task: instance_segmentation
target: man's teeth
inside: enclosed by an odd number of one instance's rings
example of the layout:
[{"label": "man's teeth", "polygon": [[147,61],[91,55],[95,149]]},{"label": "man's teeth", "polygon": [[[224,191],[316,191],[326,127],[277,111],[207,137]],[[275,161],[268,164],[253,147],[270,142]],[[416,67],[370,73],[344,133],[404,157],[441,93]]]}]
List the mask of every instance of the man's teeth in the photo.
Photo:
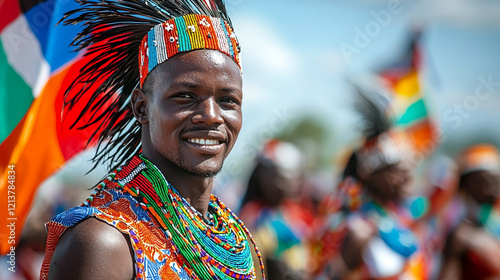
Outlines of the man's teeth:
[{"label": "man's teeth", "polygon": [[194,143],[202,145],[218,145],[220,142],[218,140],[206,139],[201,139],[195,138],[197,139],[188,139],[188,141]]}]

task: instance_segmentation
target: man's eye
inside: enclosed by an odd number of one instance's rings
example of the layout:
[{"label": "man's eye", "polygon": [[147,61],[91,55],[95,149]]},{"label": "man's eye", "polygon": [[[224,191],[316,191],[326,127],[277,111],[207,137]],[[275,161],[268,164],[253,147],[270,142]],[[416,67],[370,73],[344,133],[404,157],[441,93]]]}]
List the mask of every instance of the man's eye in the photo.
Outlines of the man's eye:
[{"label": "man's eye", "polygon": [[237,99],[230,97],[225,97],[221,99],[221,102],[233,104],[235,104],[239,105],[240,103]]},{"label": "man's eye", "polygon": [[193,96],[191,94],[187,93],[179,93],[177,94],[176,94],[172,97],[176,98],[180,98],[193,99]]}]

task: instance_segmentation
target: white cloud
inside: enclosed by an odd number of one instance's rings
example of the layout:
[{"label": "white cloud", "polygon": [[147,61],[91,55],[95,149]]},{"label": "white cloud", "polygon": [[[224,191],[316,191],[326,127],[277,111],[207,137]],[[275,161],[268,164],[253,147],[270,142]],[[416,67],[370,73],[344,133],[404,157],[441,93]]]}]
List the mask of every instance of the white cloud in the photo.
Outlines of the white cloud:
[{"label": "white cloud", "polygon": [[241,34],[238,37],[242,46],[242,63],[244,68],[247,65],[255,65],[268,74],[291,77],[299,68],[299,64],[297,59],[298,54],[291,48],[280,38],[271,24],[267,24],[261,19],[249,17],[239,20],[237,34]]},{"label": "white cloud", "polygon": [[342,53],[333,50],[333,47],[332,50],[328,50],[318,54],[314,57],[317,61],[317,65],[332,75],[340,75],[344,74],[348,65],[347,61]]},{"label": "white cloud", "polygon": [[470,25],[471,24],[494,26],[499,27],[500,23],[498,20],[500,17],[500,2],[490,1],[455,0],[442,0],[440,1],[430,0],[420,2],[420,8],[415,15],[423,20],[430,21],[428,20],[448,21],[460,24]]},{"label": "white cloud", "polygon": [[250,107],[261,104],[268,100],[271,95],[271,93],[264,87],[256,83],[247,82],[247,80],[245,80],[243,87],[244,96],[243,100],[244,108],[248,106]]}]

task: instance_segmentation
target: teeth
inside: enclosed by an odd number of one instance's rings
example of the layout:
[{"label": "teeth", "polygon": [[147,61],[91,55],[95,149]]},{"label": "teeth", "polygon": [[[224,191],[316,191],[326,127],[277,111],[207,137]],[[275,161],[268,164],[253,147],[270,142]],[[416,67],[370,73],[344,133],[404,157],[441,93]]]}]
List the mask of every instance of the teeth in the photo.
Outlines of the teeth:
[{"label": "teeth", "polygon": [[188,139],[188,141],[194,143],[202,145],[218,145],[219,143],[219,141],[218,140],[206,139],[200,139],[196,138],[194,139]]}]

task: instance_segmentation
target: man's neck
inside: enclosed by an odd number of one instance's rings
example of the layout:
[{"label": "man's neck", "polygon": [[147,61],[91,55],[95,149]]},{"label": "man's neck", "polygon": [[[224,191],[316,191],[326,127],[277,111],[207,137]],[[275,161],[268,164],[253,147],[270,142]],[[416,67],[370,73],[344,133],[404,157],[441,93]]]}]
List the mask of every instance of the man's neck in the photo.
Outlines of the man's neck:
[{"label": "man's neck", "polygon": [[205,177],[192,174],[181,169],[170,162],[165,162],[165,160],[152,156],[145,155],[143,156],[153,163],[162,173],[170,185],[172,185],[185,200],[206,218],[207,212],[213,185],[213,177]]},{"label": "man's neck", "polygon": [[176,176],[171,173],[162,171],[162,172],[167,180],[179,193],[186,201],[205,217],[206,217],[208,211],[208,207],[212,190],[213,184],[213,177],[205,178],[207,177],[200,177],[191,175],[189,176]]}]

